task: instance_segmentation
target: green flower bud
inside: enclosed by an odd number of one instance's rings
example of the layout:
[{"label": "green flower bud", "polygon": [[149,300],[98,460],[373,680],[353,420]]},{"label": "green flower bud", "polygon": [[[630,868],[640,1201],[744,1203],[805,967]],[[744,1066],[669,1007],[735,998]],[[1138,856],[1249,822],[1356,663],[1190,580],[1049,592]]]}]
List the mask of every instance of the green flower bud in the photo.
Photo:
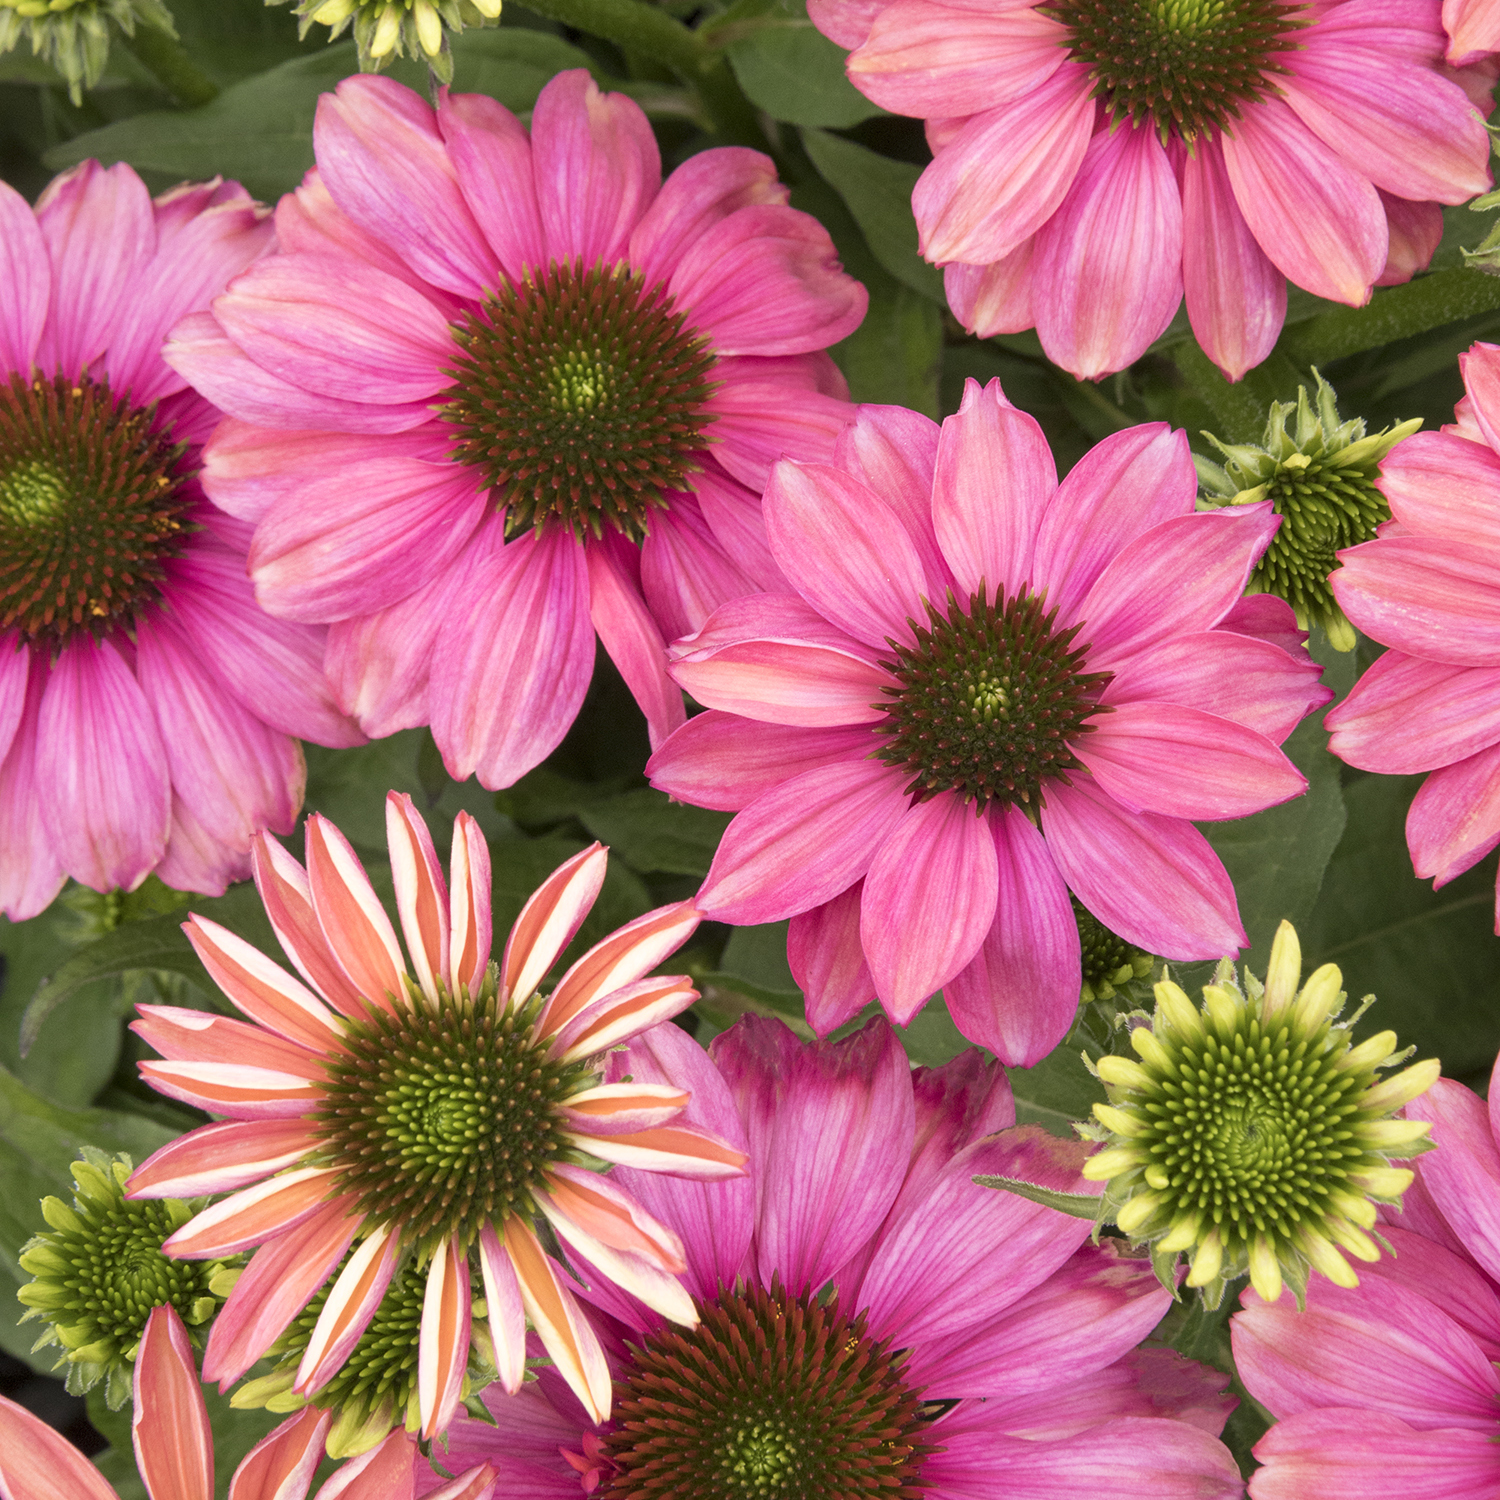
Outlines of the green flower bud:
[{"label": "green flower bud", "polygon": [[[330,42],[338,38],[352,25],[362,71],[377,72],[393,57],[405,56],[426,61],[440,82],[450,84],[453,77],[453,61],[447,33],[461,33],[466,27],[496,24],[501,14],[501,0],[297,0],[296,10],[303,38],[315,24],[328,26]],[[267,0],[268,4],[283,4],[288,0]]]},{"label": "green flower bud", "polygon": [[171,14],[159,0],[0,0],[0,54],[11,51],[24,37],[30,41],[32,52],[57,70],[67,83],[74,105],[82,103],[82,90],[97,85],[108,59],[111,21],[128,36],[133,36],[138,22],[177,37]]}]

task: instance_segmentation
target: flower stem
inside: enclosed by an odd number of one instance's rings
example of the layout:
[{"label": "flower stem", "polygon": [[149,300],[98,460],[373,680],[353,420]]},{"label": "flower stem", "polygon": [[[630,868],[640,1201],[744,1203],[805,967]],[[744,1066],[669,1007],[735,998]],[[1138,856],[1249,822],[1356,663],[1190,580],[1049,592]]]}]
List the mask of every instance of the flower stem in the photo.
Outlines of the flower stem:
[{"label": "flower stem", "polygon": [[165,32],[149,25],[138,25],[132,35],[118,34],[117,39],[158,81],[183,107],[190,108],[207,104],[218,96],[219,89],[192,61],[182,46]]}]

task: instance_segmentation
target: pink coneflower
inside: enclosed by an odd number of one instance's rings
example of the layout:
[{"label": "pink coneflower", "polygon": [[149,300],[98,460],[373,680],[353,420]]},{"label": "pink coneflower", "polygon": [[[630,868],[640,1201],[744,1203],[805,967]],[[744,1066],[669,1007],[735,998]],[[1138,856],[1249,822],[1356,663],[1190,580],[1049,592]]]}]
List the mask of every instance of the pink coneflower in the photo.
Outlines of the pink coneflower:
[{"label": "pink coneflower", "polygon": [[1308,710],[1328,700],[1317,665],[1272,641],[1296,636],[1288,607],[1268,596],[1240,601],[1246,579],[1280,521],[1265,504],[1194,515],[1196,479],[1185,435],[1159,424],[1122,431],[1090,451],[1060,486],[1040,427],[1006,400],[999,386],[968,385],[960,412],[942,425],[897,408],[862,407],[829,464],[778,464],[764,500],[772,553],[796,591],[728,603],[675,648],[674,675],[709,711],[676,732],[647,765],[654,784],[682,800],[735,812],[697,902],[707,916],[743,924],[792,918],[789,956],[821,1035],[877,996],[901,1025],[940,987],[962,1032],[1014,1064],[1032,1065],[1063,1038],[1080,998],[1080,942],[1068,891],[1111,932],[1145,952],[1183,960],[1229,955],[1245,942],[1230,878],[1193,821],[1240,817],[1301,793],[1306,782],[1277,747]]},{"label": "pink coneflower", "polygon": [[1049,358],[1080,377],[1095,378],[1135,361],[1167,327],[1183,298],[1198,342],[1232,380],[1269,355],[1285,316],[1286,280],[1333,301],[1362,305],[1374,285],[1405,280],[1428,263],[1442,234],[1440,205],[1461,203],[1488,187],[1488,137],[1461,84],[1439,73],[1445,47],[1440,0],[1408,0],[1385,6],[1357,0],[1020,0],[986,7],[933,0],[809,0],[813,22],[850,53],[848,76],[871,100],[898,113],[924,117],[935,158],[919,180],[912,199],[924,256],[945,267],[949,303],[968,328],[984,336],[1036,327]]},{"label": "pink coneflower", "polygon": [[[1359,1287],[1346,1290],[1317,1279],[1309,1285],[1306,1311],[1263,1303],[1250,1291],[1232,1324],[1235,1365],[1251,1394],[1280,1419],[1253,1450],[1264,1466],[1250,1481],[1254,1500],[1487,1500],[1500,1490],[1500,1213],[1500,1075],[1491,1078],[1489,1106],[1456,1082],[1441,1078],[1420,1100],[1436,1150],[1412,1162],[1417,1178],[1399,1214],[1387,1209],[1381,1229],[1396,1253],[1362,1269]],[[1399,1122],[1391,1121],[1384,1145],[1399,1156]]]},{"label": "pink coneflower", "polygon": [[306,871],[268,835],[256,840],[255,877],[273,927],[305,985],[228,930],[195,915],[184,927],[210,974],[253,1025],[176,1007],[145,1007],[135,1029],[170,1060],[140,1065],[159,1091],[229,1118],[172,1141],[135,1172],[127,1188],[141,1198],[231,1192],[168,1238],[164,1253],[207,1259],[260,1246],[212,1326],[203,1372],[226,1388],[262,1356],[355,1246],[326,1299],[292,1389],[314,1400],[359,1343],[397,1269],[411,1256],[425,1277],[417,1386],[422,1436],[442,1430],[458,1401],[470,1344],[471,1254],[477,1258],[500,1381],[513,1390],[523,1378],[526,1319],[588,1409],[607,1415],[610,1389],[597,1343],[533,1226],[541,1223],[672,1318],[691,1325],[695,1315],[673,1274],[682,1265],[678,1236],[587,1163],[614,1161],[711,1180],[740,1174],[742,1155],[713,1136],[672,1124],[689,1097],[678,1087],[603,1083],[597,1055],[689,1006],[697,994],[684,977],[642,978],[694,931],[700,916],[686,901],[651,912],[594,945],[544,998],[538,987],[591,908],[605,875],[606,852],[596,844],[562,865],[522,908],[498,967],[490,963],[490,868],[484,839],[466,813],[455,824],[450,893],[426,828],[407,796],[389,795],[387,820],[396,898],[411,964],[347,841],[321,816],[308,819]]},{"label": "pink coneflower", "polygon": [[1448,38],[1447,59],[1450,64],[1462,66],[1474,63],[1486,55],[1500,51],[1500,0],[1442,0],[1442,22]]},{"label": "pink coneflower", "polygon": [[547,1500],[591,1494],[602,1500],[642,1500],[649,1496],[873,1496],[1027,1500],[1107,1494],[1114,1500],[1204,1500],[1241,1494],[1240,1474],[1216,1436],[1234,1403],[1222,1394],[1224,1378],[1166,1350],[1132,1353],[1171,1303],[1145,1262],[1088,1242],[1088,1223],[972,1182],[975,1174],[1006,1174],[1071,1192],[1093,1191],[1077,1174],[1088,1148],[1014,1123],[1014,1107],[1003,1069],[970,1050],[938,1070],[912,1067],[883,1019],[840,1043],[801,1044],[781,1022],[749,1018],[715,1040],[709,1055],[674,1027],[643,1034],[611,1067],[640,1081],[682,1077],[694,1091],[688,1117],[744,1145],[752,1177],[714,1189],[622,1171],[621,1183],[683,1229],[686,1282],[701,1320],[686,1334],[604,1285],[589,1293],[616,1388],[614,1420],[594,1424],[549,1370],[516,1396],[488,1401],[498,1428],[461,1417],[450,1431],[447,1466],[493,1462],[500,1492]]},{"label": "pink coneflower", "polygon": [[539,95],[530,132],[488,97],[442,94],[437,110],[388,78],[349,78],[321,100],[314,132],[319,168],[276,211],[281,254],[254,267],[205,313],[177,327],[167,357],[233,416],[206,454],[205,487],[219,505],[256,526],[250,569],[262,605],[290,619],[333,623],[327,665],[341,702],[372,736],[429,722],[452,775],[507,786],[555,748],[575,716],[593,670],[596,630],[660,739],[683,721],[682,697],[667,675],[664,642],[697,627],[725,599],[783,585],[766,549],[758,498],[769,464],[783,453],[821,459],[852,410],[826,348],[861,322],[865,289],[840,271],[830,237],[812,217],[792,209],[767,157],[737,147],[703,151],[662,182],[657,144],[641,108],[576,70],[556,76]]},{"label": "pink coneflower", "polygon": [[[176,1310],[165,1304],[150,1313],[135,1370],[132,1433],[138,1472],[151,1500],[214,1500],[214,1443],[189,1339]],[[118,1500],[117,1492],[71,1442],[17,1403],[0,1396],[0,1492],[9,1500]],[[308,1409],[284,1422],[246,1455],[229,1482],[228,1500],[304,1500],[321,1459],[329,1415]],[[318,1491],[318,1500],[390,1500],[401,1493],[396,1483],[410,1475],[414,1450],[402,1433],[408,1452],[389,1445],[343,1467]],[[452,1480],[427,1488],[428,1500],[489,1500],[494,1492],[495,1468],[481,1461]]]},{"label": "pink coneflower", "polygon": [[181,186],[153,200],[131,167],[90,161],[55,179],[32,210],[14,190],[0,183],[0,910],[19,921],[44,910],[68,876],[99,891],[135,887],[153,869],[172,886],[216,895],[249,871],[249,838],[261,826],[289,832],[301,803],[306,771],[295,736],[337,746],[361,742],[359,731],[336,710],[321,671],[324,631],[269,618],[256,605],[244,573],[251,530],[205,502],[196,477],[199,451],[220,413],[162,361],[159,347],[173,322],[207,302],[266,249],[273,227],[240,186],[219,181]]},{"label": "pink coneflower", "polygon": [[1355,626],[1389,647],[1326,719],[1332,751],[1353,766],[1394,776],[1431,771],[1412,803],[1405,828],[1415,873],[1440,888],[1485,857],[1500,840],[1500,493],[1500,346],[1478,342],[1460,360],[1468,393],[1457,428],[1409,437],[1384,460],[1378,482],[1394,518],[1376,539],[1343,552],[1330,584],[1340,606]]}]

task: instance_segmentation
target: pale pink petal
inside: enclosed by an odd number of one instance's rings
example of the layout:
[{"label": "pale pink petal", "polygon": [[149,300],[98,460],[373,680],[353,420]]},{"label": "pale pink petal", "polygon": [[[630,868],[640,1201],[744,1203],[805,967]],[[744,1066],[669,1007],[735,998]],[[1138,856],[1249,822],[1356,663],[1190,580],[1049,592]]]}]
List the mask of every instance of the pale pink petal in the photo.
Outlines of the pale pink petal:
[{"label": "pale pink petal", "polygon": [[673,680],[701,704],[764,724],[804,730],[846,731],[853,726],[876,724],[886,718],[885,696],[896,686],[891,674],[867,661],[867,649],[855,652],[808,642],[753,639],[704,650],[691,650],[680,644],[669,669]]},{"label": "pale pink petal", "polygon": [[1161,522],[1193,513],[1198,484],[1186,433],[1163,424],[1143,424],[1110,435],[1084,453],[1049,499],[1044,496],[1029,577],[1035,591],[1045,590],[1048,608],[1055,608],[1064,627],[1079,620],[1078,608],[1100,575],[1126,545]]},{"label": "pale pink petal", "polygon": [[[0,764],[6,759],[22,720],[27,702],[33,654],[16,633],[8,639],[0,638]],[[38,676],[42,675],[39,664]]]},{"label": "pale pink petal", "polygon": [[561,1108],[562,1116],[574,1130],[605,1134],[650,1128],[677,1118],[688,1104],[690,1095],[674,1086],[631,1082],[603,1084],[569,1096]]},{"label": "pale pink petal", "polygon": [[48,308],[51,279],[49,257],[31,208],[18,191],[6,184],[0,187],[0,369],[27,374],[31,369]]},{"label": "pale pink petal", "polygon": [[825,1037],[876,998],[876,988],[860,939],[862,883],[861,879],[826,903],[790,918],[786,955],[793,977],[804,993],[808,1023],[819,1037]]},{"label": "pale pink petal", "polygon": [[168,1059],[202,1062],[233,1062],[311,1079],[323,1072],[323,1057],[300,1044],[285,1040],[262,1028],[213,1013],[183,1007],[140,1004],[137,1008],[140,1017],[131,1023],[131,1028]]},{"label": "pale pink petal", "polygon": [[914,188],[912,204],[924,257],[937,264],[952,262],[985,265],[1001,261],[1042,229],[1059,209],[1082,170],[1094,128],[1095,109],[1087,70],[1071,62],[1061,65],[1041,87],[1017,99],[974,115],[940,148]]},{"label": "pale pink petal", "polygon": [[739,642],[764,640],[821,644],[873,664],[883,654],[881,648],[863,643],[836,625],[796,593],[784,592],[757,594],[729,601],[719,607],[697,632],[672,644],[671,653],[674,661],[717,650]]},{"label": "pale pink petal", "polygon": [[449,615],[455,579],[464,567],[462,555],[453,566],[395,604],[372,614],[334,622],[328,628],[323,668],[338,703],[374,739],[429,722],[428,685],[433,647]]},{"label": "pale pink petal", "polygon": [[[557,1164],[548,1172],[548,1196],[554,1209],[580,1229],[608,1247],[644,1256],[666,1271],[677,1272],[684,1270],[683,1247],[680,1237],[604,1176],[575,1167]],[[627,1088],[633,1085],[604,1085]]]},{"label": "pale pink petal", "polygon": [[873,20],[892,0],[808,0],[809,17],[820,31],[846,49],[858,47],[867,37]]},{"label": "pale pink petal", "polygon": [[159,860],[165,849],[170,819],[169,787],[165,748],[147,699],[113,643],[74,639],[58,654],[44,688],[37,725],[37,757],[47,771],[34,790],[59,863],[77,880],[98,890],[133,889]]},{"label": "pale pink petal", "polygon": [[454,1235],[433,1255],[426,1279],[420,1337],[418,1387],[421,1418],[421,1436],[428,1440],[447,1428],[456,1408],[467,1362],[470,1339],[470,1292],[468,1258]]},{"label": "pale pink petal", "polygon": [[[779,450],[763,463],[757,463],[758,481],[753,490],[729,476],[712,460],[704,459],[701,468],[690,479],[691,488],[704,517],[723,550],[735,559],[739,568],[756,581],[758,589],[786,593],[790,587],[771,554],[764,527],[761,498],[770,463],[782,454]],[[728,458],[732,442],[720,444],[717,451]],[[824,457],[821,448],[803,455],[812,458]]]},{"label": "pale pink petal", "polygon": [[737,811],[790,777],[836,762],[862,758],[871,748],[870,730],[857,726],[811,729],[774,725],[715,710],[696,715],[664,742],[647,763],[646,772],[653,785],[677,800],[716,810]]},{"label": "pale pink petal", "polygon": [[119,1500],[116,1492],[93,1464],[72,1441],[8,1397],[0,1396],[0,1486],[8,1500],[95,1500]]},{"label": "pale pink petal", "polygon": [[415,976],[430,999],[438,1000],[437,984],[450,985],[449,894],[428,828],[409,795],[390,791],[386,800],[386,824],[396,902]]},{"label": "pale pink petal", "polygon": [[1500,452],[1500,345],[1477,341],[1469,350],[1459,355],[1459,366],[1467,394],[1455,407],[1455,416],[1460,420],[1448,431],[1467,440],[1483,442]]},{"label": "pale pink petal", "polygon": [[310,1406],[305,1407],[276,1428],[250,1451],[236,1469],[230,1483],[228,1500],[304,1500],[315,1472],[324,1454],[324,1445],[334,1413]]},{"label": "pale pink petal", "polygon": [[797,775],[757,798],[735,817],[723,836],[705,883],[696,899],[701,911],[713,918],[747,925],[779,920],[827,902],[865,874],[880,843],[905,811],[904,775],[874,760],[836,763]]},{"label": "pale pink petal", "polygon": [[1268,356],[1279,335],[1286,311],[1286,279],[1259,245],[1234,198],[1219,142],[1204,136],[1183,166],[1184,290],[1190,324],[1199,343],[1230,380],[1237,380]]},{"label": "pale pink petal", "polygon": [[486,1224],[481,1231],[478,1245],[482,1278],[487,1306],[487,1319],[500,1385],[507,1395],[515,1395],[521,1388],[525,1376],[526,1344],[525,1314],[520,1287],[513,1264],[506,1254],[492,1225]]},{"label": "pale pink petal", "polygon": [[1034,327],[1036,321],[1032,293],[1035,237],[1026,239],[997,261],[981,265],[950,262],[944,269],[944,291],[950,309],[965,329],[981,338],[1017,333]]},{"label": "pale pink petal", "polygon": [[151,1309],[136,1356],[131,1430],[137,1468],[152,1500],[211,1500],[214,1493],[213,1437],[200,1384],[193,1350],[176,1308],[167,1303]]},{"label": "pale pink petal", "polygon": [[1068,892],[1044,839],[1019,808],[1011,805],[991,813],[987,820],[996,846],[998,878],[995,918],[973,960],[944,984],[944,996],[955,1024],[966,1037],[994,1052],[1007,1066],[1032,1067],[1050,1052],[1064,1036],[1078,1007],[1081,983],[1079,935]]},{"label": "pale pink petal", "polygon": [[268,1120],[301,1117],[326,1097],[322,1087],[309,1082],[305,1077],[252,1066],[213,1062],[165,1062],[147,1061],[139,1064],[140,1076],[157,1091],[209,1112],[246,1120]]},{"label": "pale pink petal", "polygon": [[1476,53],[1500,51],[1500,7],[1495,0],[1443,0],[1442,23],[1450,39],[1447,51],[1447,61],[1454,65],[1469,62]]},{"label": "pale pink petal", "polygon": [[1064,878],[1087,908],[1109,929],[1145,951],[1175,960],[1216,958],[1236,953],[1247,941],[1239,919],[1233,884],[1206,839],[1187,821],[1151,813],[1131,813],[1107,796],[1088,776],[1075,774],[1071,786],[1049,785],[1041,820],[1048,847]]},{"label": "pale pink petal", "polygon": [[1183,295],[1183,228],[1181,194],[1170,161],[1153,128],[1142,125],[1095,132],[1069,192],[1055,214],[1036,233],[1034,294],[1038,334],[1049,357],[1079,378],[1096,379],[1135,361],[1169,324]]},{"label": "pale pink petal", "polygon": [[526,902],[509,933],[501,965],[501,995],[518,1005],[530,997],[582,924],[602,888],[607,866],[607,852],[597,841],[556,869]]},{"label": "pale pink petal", "polygon": [[[40,660],[30,672],[24,706],[6,756],[0,762],[0,824],[6,831],[0,842],[0,907],[12,921],[20,922],[38,914],[48,906],[67,878],[58,860],[55,843],[42,818],[37,760],[37,723],[48,671]],[[0,643],[0,651],[15,650],[14,639]],[[31,656],[27,648],[20,648],[25,657]]]},{"label": "pale pink petal", "polygon": [[1370,178],[1350,168],[1301,123],[1288,105],[1277,99],[1263,99],[1222,136],[1222,148],[1233,195],[1254,236],[1271,261],[1296,284],[1320,296],[1358,306],[1365,302],[1387,259],[1388,237],[1385,214]]},{"label": "pale pink petal", "polygon": [[489,962],[492,940],[491,911],[491,865],[488,847],[477,821],[462,809],[455,820],[450,859],[451,887],[451,974],[454,985],[475,989]]},{"label": "pale pink petal", "polygon": [[940,794],[909,809],[880,845],[866,875],[861,905],[860,939],[880,998],[892,1020],[905,1026],[932,994],[969,963],[983,943],[995,918],[998,884],[995,842],[987,822],[972,803],[951,794]]},{"label": "pale pink petal", "polygon": [[343,1463],[317,1493],[315,1500],[412,1500],[415,1474],[419,1464],[425,1465],[416,1443],[399,1425],[378,1445],[364,1453]]},{"label": "pale pink petal", "polygon": [[313,1126],[302,1119],[213,1123],[170,1141],[141,1164],[128,1179],[126,1191],[133,1198],[189,1198],[232,1191],[291,1166],[317,1149],[320,1139]]},{"label": "pale pink petal", "polygon": [[[551,1051],[561,1061],[572,1061],[603,1052],[681,1013],[699,997],[687,976],[657,976],[614,989],[574,1013],[554,1036]],[[542,1024],[552,1024],[550,1007]]]},{"label": "pale pink petal", "polygon": [[1270,594],[1253,594],[1240,598],[1219,621],[1217,629],[1277,645],[1304,665],[1313,659],[1305,649],[1309,633],[1298,628],[1292,607],[1284,600]]},{"label": "pale pink petal", "polygon": [[[838,436],[853,416],[854,408],[842,397],[804,388],[773,378],[753,379],[753,370],[744,377],[729,379],[703,403],[703,411],[713,416],[714,458],[735,480],[759,494],[765,488],[773,465],[782,458],[821,463],[830,459]],[[735,360],[740,366],[774,365],[770,358]],[[702,491],[702,481],[695,475],[693,488]],[[768,368],[765,376],[772,377],[775,372]]]},{"label": "pale pink petal", "polygon": [[363,999],[388,1008],[408,1003],[404,983],[405,962],[393,928],[351,844],[328,819],[315,813],[305,823],[307,869],[312,905],[325,940]]},{"label": "pale pink petal", "polygon": [[338,1175],[337,1168],[305,1167],[285,1173],[237,1193],[203,1210],[163,1242],[163,1254],[185,1259],[211,1259],[234,1254],[285,1233],[317,1215]]},{"label": "pale pink petal", "polygon": [[397,1267],[401,1249],[400,1237],[392,1225],[377,1226],[360,1244],[334,1282],[305,1347],[292,1389],[305,1396],[321,1389],[344,1364],[376,1312]]},{"label": "pale pink petal", "polygon": [[1387,216],[1389,240],[1387,262],[1376,282],[1377,287],[1403,284],[1429,265],[1442,239],[1444,224],[1442,206],[1435,202],[1412,202],[1380,191],[1380,199]]},{"label": "pale pink petal", "polygon": [[[1431,432],[1417,433],[1399,443],[1381,460],[1378,487],[1388,500],[1394,517],[1416,534],[1437,537],[1473,535],[1491,543],[1500,543],[1500,456],[1485,445]],[[1470,361],[1470,370],[1479,362]]]},{"label": "pale pink petal", "polygon": [[314,145],[322,179],[335,202],[357,225],[393,248],[430,284],[475,300],[496,284],[498,263],[458,188],[457,171],[440,137],[431,106],[417,94],[392,80],[366,74],[344,79],[333,93],[320,96],[314,128]]},{"label": "pale pink petal", "polygon": [[604,1136],[565,1132],[563,1137],[584,1151],[605,1161],[650,1172],[665,1172],[704,1181],[718,1181],[743,1175],[746,1154],[711,1133],[674,1125]]}]

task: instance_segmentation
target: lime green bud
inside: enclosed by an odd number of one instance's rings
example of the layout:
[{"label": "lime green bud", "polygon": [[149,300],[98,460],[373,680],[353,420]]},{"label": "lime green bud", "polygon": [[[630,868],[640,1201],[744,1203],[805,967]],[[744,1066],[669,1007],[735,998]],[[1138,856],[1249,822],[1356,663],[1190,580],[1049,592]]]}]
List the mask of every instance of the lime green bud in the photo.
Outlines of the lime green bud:
[{"label": "lime green bud", "polygon": [[[303,38],[315,25],[327,26],[331,42],[352,27],[362,71],[378,72],[394,58],[404,56],[425,62],[440,83],[452,83],[453,59],[448,35],[462,32],[465,28],[495,25],[501,16],[502,0],[294,0]],[[288,0],[267,0],[268,4],[283,4]]]},{"label": "lime green bud", "polygon": [[0,55],[14,49],[23,38],[29,41],[33,55],[42,59],[63,76],[74,104],[81,104],[83,90],[98,85],[108,59],[111,38],[114,28],[132,37],[138,23],[176,36],[171,14],[159,0],[14,0],[0,0]]}]

